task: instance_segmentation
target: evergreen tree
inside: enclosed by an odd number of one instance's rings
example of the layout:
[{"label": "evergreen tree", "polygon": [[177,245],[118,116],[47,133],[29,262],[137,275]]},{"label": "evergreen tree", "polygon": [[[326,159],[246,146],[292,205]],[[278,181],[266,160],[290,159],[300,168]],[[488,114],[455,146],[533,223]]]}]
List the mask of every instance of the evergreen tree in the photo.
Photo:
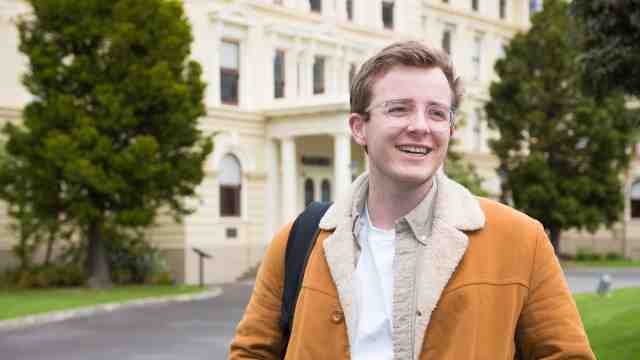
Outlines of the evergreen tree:
[{"label": "evergreen tree", "polygon": [[8,159],[0,169],[0,194],[15,212],[21,212],[29,219],[26,224],[37,223],[51,233],[64,226],[66,234],[86,242],[86,266],[91,287],[110,285],[109,268],[105,251],[110,234],[138,232],[152,224],[160,207],[171,210],[177,219],[190,212],[184,200],[192,195],[204,176],[203,163],[212,149],[212,142],[197,129],[197,120],[206,113],[203,101],[205,85],[201,80],[201,66],[189,58],[192,37],[189,23],[179,0],[28,0],[33,12],[19,21],[20,49],[30,61],[22,82],[35,98],[23,109],[23,124],[5,126]]},{"label": "evergreen tree", "polygon": [[580,58],[586,70],[585,74],[591,89],[606,92],[610,89],[621,89],[627,94],[636,96],[640,95],[640,40],[640,2],[636,0],[573,0],[571,4],[571,11],[577,21],[579,32],[578,42],[581,46],[583,52]]},{"label": "evergreen tree", "polygon": [[543,11],[532,16],[532,27],[528,33],[516,35],[507,48],[505,57],[495,64],[500,80],[490,85],[491,99],[486,106],[490,126],[499,131],[499,139],[491,142],[491,147],[499,159],[506,176],[506,190],[511,192],[515,206],[541,221],[550,235],[553,246],[558,252],[561,231],[572,228],[594,231],[601,225],[610,226],[620,218],[623,208],[622,175],[629,162],[628,148],[631,142],[632,118],[626,108],[623,95],[593,96],[583,92],[583,75],[576,58],[579,54],[573,42],[575,38],[568,14],[568,3],[560,0],[547,0]]}]

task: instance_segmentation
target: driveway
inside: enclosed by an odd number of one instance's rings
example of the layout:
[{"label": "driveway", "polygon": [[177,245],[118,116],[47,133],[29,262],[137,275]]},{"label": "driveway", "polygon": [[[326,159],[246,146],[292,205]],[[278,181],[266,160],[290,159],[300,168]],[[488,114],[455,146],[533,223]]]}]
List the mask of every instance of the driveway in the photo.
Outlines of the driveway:
[{"label": "driveway", "polygon": [[215,298],[200,301],[152,306],[141,308],[116,311],[87,318],[75,319],[19,330],[0,332],[0,359],[7,360],[166,360],[210,360],[225,359],[236,324],[241,317],[249,297],[253,284],[249,283],[241,283],[223,287],[224,294]]},{"label": "driveway", "polygon": [[[190,360],[209,360],[226,359],[235,326],[241,317],[254,284],[246,282],[223,287],[224,295],[211,299],[184,303],[161,305],[117,311],[88,318],[72,320],[19,330],[0,332],[0,359],[15,360],[147,360],[181,359]],[[565,273],[572,292],[593,292],[602,273],[608,273],[613,278],[613,287],[640,286],[640,270],[611,271],[601,270],[570,270]]]}]

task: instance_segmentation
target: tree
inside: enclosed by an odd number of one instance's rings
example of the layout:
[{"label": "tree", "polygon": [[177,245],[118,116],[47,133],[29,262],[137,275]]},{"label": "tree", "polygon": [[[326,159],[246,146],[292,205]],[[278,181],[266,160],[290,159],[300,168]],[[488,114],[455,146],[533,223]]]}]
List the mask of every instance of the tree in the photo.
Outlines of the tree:
[{"label": "tree", "polygon": [[86,242],[86,268],[91,287],[110,286],[109,267],[105,251],[110,234],[138,232],[152,224],[160,208],[171,210],[177,219],[191,212],[184,200],[194,195],[196,187],[204,177],[203,164],[212,147],[211,139],[197,129],[197,120],[206,113],[203,101],[205,85],[201,80],[201,66],[188,59],[192,38],[190,26],[179,0],[29,0],[33,13],[19,20],[20,49],[28,58],[29,66],[22,82],[35,98],[23,109],[23,125],[6,125],[3,130],[7,137],[7,161],[0,169],[0,194],[13,209],[22,211],[51,234],[64,226],[65,234]]},{"label": "tree", "polygon": [[592,90],[607,92],[611,89],[622,89],[626,94],[636,96],[640,95],[640,34],[640,3],[636,0],[573,0],[570,7],[580,29],[578,38],[583,52],[580,58],[586,69],[585,74],[589,85]]},{"label": "tree", "polygon": [[623,209],[622,174],[629,162],[630,155],[627,149],[631,142],[632,118],[626,109],[624,96],[616,92],[608,96],[595,96],[585,93],[583,75],[576,59],[578,52],[572,41],[574,37],[568,15],[568,5],[562,0],[550,0],[545,2],[544,10],[532,17],[532,27],[528,33],[516,35],[506,50],[506,56],[495,64],[500,80],[490,85],[491,100],[485,105],[490,127],[498,130],[500,137],[489,144],[498,157],[506,178],[505,190],[511,192],[515,206],[541,221],[548,232],[554,248],[558,253],[561,231],[572,228],[594,231],[601,225],[610,226],[620,218]]}]

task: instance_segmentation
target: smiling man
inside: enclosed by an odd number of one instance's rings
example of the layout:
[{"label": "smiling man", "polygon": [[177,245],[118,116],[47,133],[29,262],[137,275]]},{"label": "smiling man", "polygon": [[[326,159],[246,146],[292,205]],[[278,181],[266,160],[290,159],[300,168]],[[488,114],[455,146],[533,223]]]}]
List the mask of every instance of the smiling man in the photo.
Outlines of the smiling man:
[{"label": "smiling man", "polygon": [[309,255],[296,305],[290,339],[285,345],[280,325],[286,249],[291,223],[276,234],[267,252],[257,277],[255,289],[231,346],[230,359],[570,359],[594,359],[576,307],[551,246],[540,223],[524,214],[487,199],[477,198],[439,171],[445,160],[463,90],[447,55],[441,51],[414,41],[392,44],[365,62],[352,83],[349,123],[354,140],[365,148],[371,169],[354,181],[350,192],[334,204],[321,219],[317,239]]}]

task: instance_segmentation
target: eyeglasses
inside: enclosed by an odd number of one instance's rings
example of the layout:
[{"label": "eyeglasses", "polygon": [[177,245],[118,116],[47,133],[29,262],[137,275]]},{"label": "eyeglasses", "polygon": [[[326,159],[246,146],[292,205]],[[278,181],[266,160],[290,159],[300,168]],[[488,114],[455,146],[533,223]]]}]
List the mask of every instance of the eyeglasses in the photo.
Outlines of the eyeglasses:
[{"label": "eyeglasses", "polygon": [[[390,120],[404,121],[408,122],[414,120],[419,107],[417,103],[411,99],[395,99],[386,101],[371,107],[365,113],[370,113],[373,109],[382,108],[384,116]],[[449,107],[434,103],[425,106],[425,116],[432,131],[447,131],[453,126],[455,111]]]}]

